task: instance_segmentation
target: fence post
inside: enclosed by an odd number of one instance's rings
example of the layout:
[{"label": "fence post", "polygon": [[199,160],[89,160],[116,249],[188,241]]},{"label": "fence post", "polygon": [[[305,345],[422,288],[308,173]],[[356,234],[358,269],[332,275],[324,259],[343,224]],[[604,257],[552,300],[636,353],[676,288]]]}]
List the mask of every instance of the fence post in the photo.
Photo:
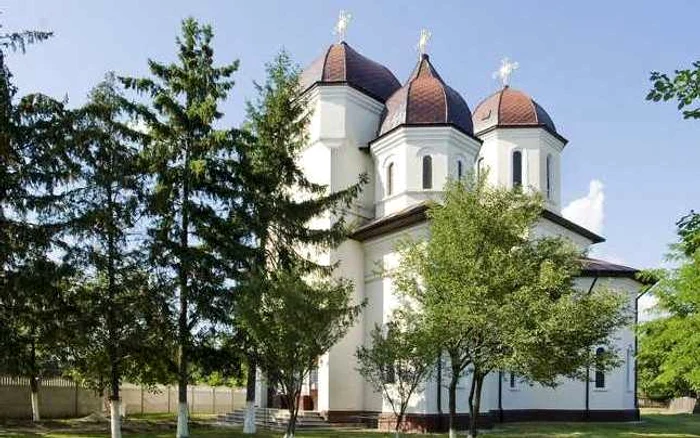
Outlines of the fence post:
[{"label": "fence post", "polygon": [[141,406],[141,414],[144,414],[144,391],[143,386],[140,386]]},{"label": "fence post", "polygon": [[170,407],[171,399],[171,390],[170,385],[168,385],[166,386],[167,390],[167,412],[170,413],[171,411]]},{"label": "fence post", "polygon": [[191,385],[190,388],[190,400],[191,404],[190,413],[194,413],[195,408],[194,389],[194,385]]},{"label": "fence post", "polygon": [[212,414],[216,414],[216,387],[212,386]]}]

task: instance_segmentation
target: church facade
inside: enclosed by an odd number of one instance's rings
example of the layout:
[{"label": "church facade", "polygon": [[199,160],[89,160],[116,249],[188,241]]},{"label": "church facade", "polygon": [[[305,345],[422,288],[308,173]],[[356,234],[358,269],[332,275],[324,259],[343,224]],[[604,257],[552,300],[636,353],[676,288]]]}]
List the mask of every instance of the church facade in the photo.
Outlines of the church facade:
[{"label": "church facade", "polygon": [[[366,383],[356,370],[355,349],[366,341],[375,324],[386,324],[397,302],[390,279],[377,275],[377,265],[388,267],[397,262],[396,242],[407,234],[415,236],[426,233],[426,201],[438,199],[446,181],[488,168],[489,183],[507,187],[522,185],[541,192],[546,200],[546,209],[532,234],[565,236],[583,250],[605,239],[561,216],[561,163],[567,140],[557,129],[549,114],[528,95],[507,85],[483,100],[472,111],[461,94],[446,83],[427,54],[422,53],[408,80],[402,85],[388,68],[361,55],[344,41],[329,46],[301,75],[301,82],[311,113],[309,143],[300,161],[310,180],[327,185],[333,191],[355,184],[360,174],[366,173],[371,179],[350,214],[358,225],[351,238],[334,251],[316,256],[327,263],[339,262],[339,275],[354,281],[355,300],[368,303],[360,319],[343,340],[319,360],[319,367],[306,386],[307,408],[318,411],[331,422],[354,422],[358,419],[391,417],[390,405]],[[491,373],[484,384],[481,413],[494,421],[551,420],[637,420],[634,326],[614,334],[622,363],[617,369],[604,373],[591,369],[589,381],[562,380],[560,385],[553,389],[525,383],[506,373]],[[408,422],[418,430],[435,430],[445,423],[448,401],[447,380],[435,374],[414,397],[409,407]],[[628,295],[630,311],[636,311],[636,297],[641,285],[634,279],[636,270],[588,257],[576,286],[585,289],[608,286]],[[462,421],[467,419],[470,378],[467,372],[457,390],[457,407]],[[261,406],[270,403],[260,390],[257,404]],[[318,227],[334,219],[319,219]]]}]

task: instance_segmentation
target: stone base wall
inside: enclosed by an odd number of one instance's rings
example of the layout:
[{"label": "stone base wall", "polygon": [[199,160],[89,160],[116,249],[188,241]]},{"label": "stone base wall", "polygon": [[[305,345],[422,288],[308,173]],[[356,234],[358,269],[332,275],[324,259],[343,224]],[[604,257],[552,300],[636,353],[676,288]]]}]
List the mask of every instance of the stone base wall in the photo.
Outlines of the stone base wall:
[{"label": "stone base wall", "polygon": [[[639,421],[640,417],[639,410],[632,410],[515,410],[493,411],[480,415],[479,422],[479,428],[490,428],[500,422],[531,422],[542,421],[583,422],[587,421],[604,422],[616,422]],[[328,421],[332,423],[344,423],[361,424],[384,431],[394,431],[396,416],[392,413],[384,413],[364,411],[328,411],[320,414]],[[449,426],[449,416],[445,414],[407,414],[403,420],[401,428],[401,432],[415,432],[426,433],[447,431]],[[469,415],[464,413],[457,413],[456,424],[458,430],[467,430],[469,423]]]}]

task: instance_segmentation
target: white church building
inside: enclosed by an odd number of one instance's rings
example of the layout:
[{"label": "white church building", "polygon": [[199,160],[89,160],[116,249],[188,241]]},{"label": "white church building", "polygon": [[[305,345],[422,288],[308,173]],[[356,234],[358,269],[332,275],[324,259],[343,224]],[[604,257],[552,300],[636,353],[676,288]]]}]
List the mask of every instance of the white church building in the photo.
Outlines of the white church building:
[{"label": "white church building", "polygon": [[[359,419],[390,418],[392,408],[356,371],[355,349],[366,341],[376,324],[386,324],[397,301],[390,279],[377,275],[377,265],[390,266],[398,261],[395,248],[398,239],[426,231],[426,201],[439,199],[447,178],[458,178],[470,171],[488,168],[490,183],[508,187],[520,185],[542,192],[547,205],[533,234],[564,236],[585,250],[605,239],[561,215],[562,162],[567,141],[544,108],[524,92],[507,86],[507,76],[513,64],[504,63],[502,70],[503,88],[482,100],[471,110],[464,97],[440,76],[431,58],[422,49],[417,64],[403,85],[387,67],[366,58],[343,40],[330,46],[302,73],[301,82],[312,114],[308,146],[302,155],[302,166],[310,179],[337,191],[355,183],[363,172],[371,177],[352,213],[358,226],[350,238],[332,253],[322,255],[328,263],[339,261],[340,275],[353,281],[356,300],[368,303],[359,321],[344,339],[319,360],[318,373],[313,373],[305,390],[304,408],[320,412],[329,422],[355,422]],[[604,373],[591,369],[589,381],[564,380],[554,389],[530,385],[506,373],[491,373],[484,384],[481,413],[492,421],[563,420],[627,421],[640,418],[636,403],[635,336],[633,326],[616,332],[615,339],[623,363],[615,370]],[[412,399],[407,420],[415,430],[433,431],[447,426],[448,382],[436,373]],[[636,311],[636,297],[642,285],[635,280],[636,269],[587,258],[577,285],[584,290],[607,285],[627,294],[631,311]],[[467,422],[469,379],[468,372],[458,388],[457,407],[461,421]],[[256,403],[261,407],[272,405],[274,397],[260,384]]]}]

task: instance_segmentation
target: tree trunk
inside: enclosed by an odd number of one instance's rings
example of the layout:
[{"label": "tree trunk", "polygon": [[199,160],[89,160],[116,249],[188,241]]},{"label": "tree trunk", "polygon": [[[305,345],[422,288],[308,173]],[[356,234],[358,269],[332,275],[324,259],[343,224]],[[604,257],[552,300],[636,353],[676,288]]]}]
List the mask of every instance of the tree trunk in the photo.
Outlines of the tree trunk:
[{"label": "tree trunk", "polygon": [[394,433],[395,438],[399,438],[401,434],[401,427],[403,419],[404,414],[403,412],[406,408],[402,408],[402,412],[400,412],[397,416],[396,422],[395,425],[395,435]]},{"label": "tree trunk", "polygon": [[39,378],[34,375],[30,377],[31,400],[32,416],[32,422],[39,422],[41,418],[40,419],[39,400]]},{"label": "tree trunk", "polygon": [[248,369],[246,389],[246,408],[244,420],[244,425],[243,434],[256,434],[256,419],[255,400],[256,378],[256,364],[254,359],[250,358],[248,360]]},{"label": "tree trunk", "polygon": [[478,432],[478,421],[480,409],[480,405],[483,381],[485,376],[481,374],[476,374],[476,372],[474,376],[475,382],[475,388],[473,392],[473,399],[472,406],[470,412],[470,423],[469,436],[473,438],[477,436]]},{"label": "tree trunk", "polygon": [[31,370],[30,381],[32,416],[32,421],[36,422],[40,421],[39,396],[38,392],[39,390],[39,379],[37,375],[36,352],[36,343],[34,337],[36,331],[32,328],[31,353],[31,361],[30,368]]},{"label": "tree trunk", "polygon": [[456,412],[456,391],[457,385],[459,378],[459,372],[454,372],[457,370],[453,369],[449,386],[449,438],[457,438]]},{"label": "tree trunk", "polygon": [[116,270],[115,266],[116,258],[116,247],[114,233],[114,219],[113,215],[114,211],[112,192],[108,189],[108,202],[112,216],[112,222],[108,231],[108,300],[107,319],[108,341],[108,353],[110,365],[110,393],[109,397],[110,403],[111,438],[121,438],[120,393],[120,376],[117,340],[116,313],[115,305],[116,297]]},{"label": "tree trunk", "polygon": [[287,399],[288,407],[290,414],[290,418],[288,422],[287,428],[284,438],[294,438],[299,406],[299,400],[301,391],[300,389],[291,391],[287,395]]},{"label": "tree trunk", "polygon": [[189,181],[188,177],[189,167],[189,143],[186,143],[185,148],[182,196],[181,226],[179,247],[181,252],[178,271],[179,289],[178,348],[178,405],[177,438],[189,438],[187,393],[188,375],[187,350],[189,339],[188,310],[188,285],[189,263],[187,251],[188,247],[189,217]]},{"label": "tree trunk", "polygon": [[110,401],[110,422],[111,438],[121,438],[121,417],[120,413],[121,407],[121,403],[119,399],[114,399]]}]

